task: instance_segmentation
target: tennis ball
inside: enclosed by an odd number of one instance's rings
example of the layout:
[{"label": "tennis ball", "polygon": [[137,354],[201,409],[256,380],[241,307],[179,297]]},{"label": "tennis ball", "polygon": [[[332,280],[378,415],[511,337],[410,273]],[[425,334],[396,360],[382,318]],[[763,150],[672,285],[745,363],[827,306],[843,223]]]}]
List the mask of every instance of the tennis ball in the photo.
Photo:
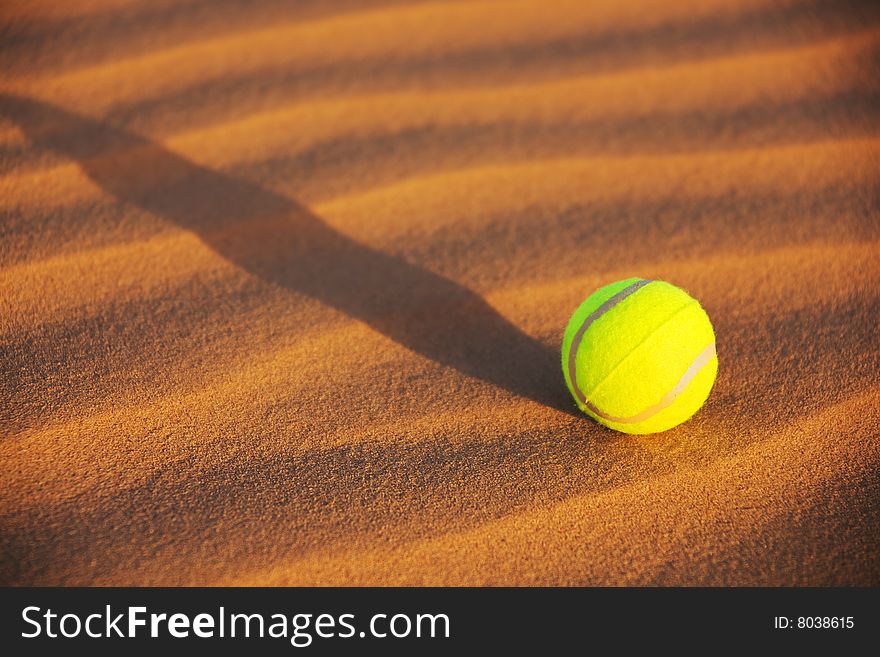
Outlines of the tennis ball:
[{"label": "tennis ball", "polygon": [[562,348],[562,364],[565,380],[580,409],[607,427],[631,434],[644,434],[665,431],[689,419],[705,402],[716,378],[718,363],[715,348],[715,337],[709,318],[698,302],[683,290],[666,282],[631,278],[610,284],[595,291],[575,311],[566,328]]}]

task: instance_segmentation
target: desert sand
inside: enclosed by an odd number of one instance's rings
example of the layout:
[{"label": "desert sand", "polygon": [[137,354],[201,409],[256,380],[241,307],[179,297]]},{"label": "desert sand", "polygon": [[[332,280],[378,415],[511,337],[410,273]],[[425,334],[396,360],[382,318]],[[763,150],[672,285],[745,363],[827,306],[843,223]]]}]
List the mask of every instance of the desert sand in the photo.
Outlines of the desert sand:
[{"label": "desert sand", "polygon": [[[42,0],[2,3],[0,36],[0,583],[19,585],[341,585],[878,585],[880,579],[880,4],[867,0],[440,1],[353,0],[249,3],[239,0]],[[720,373],[708,403],[690,422],[661,435],[627,437],[579,415],[562,379],[559,350],[566,322],[577,305],[596,287],[630,276],[669,280],[699,298],[715,325]]]}]

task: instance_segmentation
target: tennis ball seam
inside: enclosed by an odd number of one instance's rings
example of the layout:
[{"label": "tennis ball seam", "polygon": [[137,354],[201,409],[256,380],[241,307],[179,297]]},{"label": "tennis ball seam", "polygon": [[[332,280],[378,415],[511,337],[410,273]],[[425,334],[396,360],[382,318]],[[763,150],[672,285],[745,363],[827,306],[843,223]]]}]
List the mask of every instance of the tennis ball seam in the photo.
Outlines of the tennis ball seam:
[{"label": "tennis ball seam", "polygon": [[638,343],[617,363],[612,368],[592,389],[589,394],[585,394],[585,400],[595,396],[602,387],[613,375],[617,371],[643,346],[652,339],[656,337],[661,329],[681,314],[699,303],[695,300],[690,300],[665,319]]},{"label": "tennis ball seam", "polygon": [[635,415],[624,417],[618,417],[603,412],[591,402],[587,401],[586,406],[588,410],[607,421],[619,424],[634,424],[648,420],[672,405],[675,401],[687,388],[700,371],[709,364],[717,357],[716,342],[713,341],[701,351],[688,367],[675,385],[661,397],[658,402],[647,407]]},{"label": "tennis ball seam", "polygon": [[575,332],[569,344],[568,365],[568,378],[571,387],[579,404],[585,404],[587,400],[586,396],[580,388],[577,379],[576,356],[584,337],[591,326],[602,317],[652,281],[647,279],[637,279],[631,284],[612,295],[584,318],[580,326]]}]

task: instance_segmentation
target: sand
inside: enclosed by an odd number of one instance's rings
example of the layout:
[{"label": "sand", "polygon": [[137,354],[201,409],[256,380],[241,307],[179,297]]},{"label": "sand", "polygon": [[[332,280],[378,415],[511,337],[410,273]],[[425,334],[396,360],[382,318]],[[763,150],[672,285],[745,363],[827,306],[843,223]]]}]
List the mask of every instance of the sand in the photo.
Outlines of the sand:
[{"label": "sand", "polygon": [[[0,17],[0,583],[20,585],[362,585],[879,585],[880,568],[880,4],[800,0],[414,2],[352,1],[250,4],[239,0],[4,2]],[[670,280],[701,300],[716,328],[720,370],[708,403],[691,421],[662,435],[637,437],[614,433],[578,414],[563,382],[558,351],[569,314],[595,287],[630,276]]]}]

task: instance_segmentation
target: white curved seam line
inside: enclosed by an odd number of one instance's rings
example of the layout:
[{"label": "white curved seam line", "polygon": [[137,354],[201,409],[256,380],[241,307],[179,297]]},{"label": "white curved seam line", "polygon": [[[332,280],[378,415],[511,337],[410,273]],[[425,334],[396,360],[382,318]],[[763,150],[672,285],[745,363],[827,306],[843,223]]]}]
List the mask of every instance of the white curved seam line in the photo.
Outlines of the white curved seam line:
[{"label": "white curved seam line", "polygon": [[612,378],[616,371],[620,368],[631,358],[635,357],[639,349],[658,334],[661,329],[674,320],[680,315],[695,306],[700,305],[695,299],[689,299],[686,303],[665,319],[658,325],[627,353],[623,357],[592,389],[590,395],[584,395],[587,397],[595,397],[600,389]]},{"label": "white curved seam line", "polygon": [[635,282],[618,292],[603,303],[587,317],[573,338],[570,347],[568,361],[569,380],[577,398],[581,404],[587,404],[586,397],[577,384],[576,373],[576,354],[585,333],[592,323],[626,298],[652,281],[643,279]]},{"label": "white curved seam line", "polygon": [[652,417],[672,404],[675,400],[687,387],[693,379],[716,355],[716,346],[714,340],[697,356],[673,388],[657,403],[632,416],[626,417],[619,417],[607,414],[603,412],[590,402],[586,403],[587,408],[597,416],[610,422],[625,424],[642,422]]}]

